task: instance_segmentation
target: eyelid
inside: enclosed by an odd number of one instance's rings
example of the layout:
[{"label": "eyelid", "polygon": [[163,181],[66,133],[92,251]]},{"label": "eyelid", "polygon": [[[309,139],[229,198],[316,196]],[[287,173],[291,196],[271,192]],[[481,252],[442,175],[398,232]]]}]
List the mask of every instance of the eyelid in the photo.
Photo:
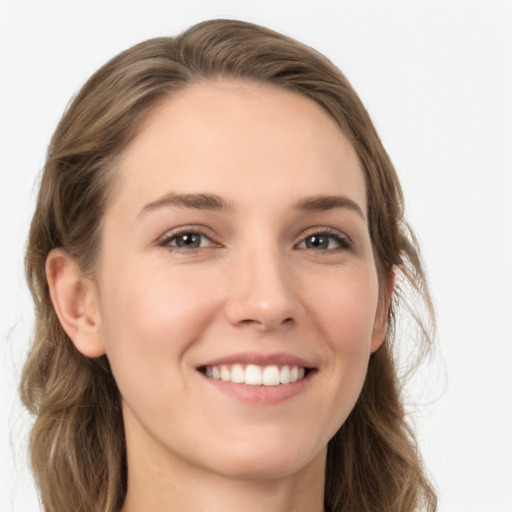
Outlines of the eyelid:
[{"label": "eyelid", "polygon": [[[155,245],[166,248],[171,248],[175,250],[193,251],[202,247],[194,248],[182,248],[169,244],[173,239],[181,235],[190,234],[195,234],[207,238],[210,243],[207,247],[219,247],[223,245],[218,242],[216,234],[209,228],[204,225],[186,225],[173,228],[167,231],[156,240]],[[307,229],[300,233],[300,237],[293,247],[297,247],[305,241],[308,237],[316,235],[323,235],[338,239],[341,250],[348,250],[353,244],[351,238],[344,232],[336,228],[325,226],[315,226]]]},{"label": "eyelid", "polygon": [[190,234],[195,234],[206,238],[212,243],[207,246],[209,247],[222,245],[215,241],[215,235],[210,228],[200,225],[186,225],[173,228],[167,231],[156,240],[156,245],[165,248],[171,248],[174,250],[180,250],[191,251],[198,248],[182,248],[169,244],[173,239],[181,235]]},{"label": "eyelid", "polygon": [[316,226],[307,229],[301,233],[299,241],[294,245],[297,247],[305,241],[308,237],[316,235],[326,235],[326,236],[338,239],[341,245],[339,249],[346,250],[353,246],[353,242],[351,238],[344,232],[335,228],[324,226]]}]

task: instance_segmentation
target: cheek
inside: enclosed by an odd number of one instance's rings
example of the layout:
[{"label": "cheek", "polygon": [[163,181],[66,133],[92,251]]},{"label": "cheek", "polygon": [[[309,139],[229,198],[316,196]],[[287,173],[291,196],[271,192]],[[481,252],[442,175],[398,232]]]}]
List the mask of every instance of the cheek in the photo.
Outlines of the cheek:
[{"label": "cheek", "polygon": [[333,350],[350,354],[365,353],[369,351],[374,327],[378,300],[378,287],[376,273],[363,267],[352,269],[324,282],[324,286],[318,286],[318,281],[310,286],[310,306],[314,311],[314,315],[318,320],[318,326],[323,332],[323,337]]},{"label": "cheek", "polygon": [[186,272],[170,272],[164,268],[153,267],[148,269],[141,266],[144,270],[134,267],[111,274],[110,279],[105,279],[105,294],[102,298],[103,333],[107,354],[114,365],[116,357],[126,365],[131,364],[136,365],[139,371],[144,371],[143,361],[151,361],[154,369],[164,363],[180,364],[180,359],[188,346],[197,338],[214,313],[212,296],[204,293],[204,286],[209,287],[209,283],[204,283],[200,276],[192,276]]},{"label": "cheek", "polygon": [[191,384],[187,365],[191,347],[196,343],[213,315],[212,295],[204,293],[202,286],[212,286],[197,275],[185,272],[170,272],[169,268],[161,266],[133,266],[124,270],[119,264],[117,270],[104,279],[105,294],[102,298],[103,335],[108,359],[125,405],[140,424],[150,431],[153,425],[168,425],[170,417],[181,417],[180,411],[187,410],[188,404],[185,398]]},{"label": "cheek", "polygon": [[325,366],[324,371],[328,377],[324,395],[326,399],[323,405],[328,411],[337,411],[328,418],[330,434],[334,434],[349,415],[359,396],[366,376],[371,347],[371,343],[378,300],[378,288],[376,276],[367,270],[351,269],[353,270],[326,282],[322,289],[312,287],[310,304],[314,311],[310,316],[316,318],[315,328],[320,332],[317,338],[322,344]]}]

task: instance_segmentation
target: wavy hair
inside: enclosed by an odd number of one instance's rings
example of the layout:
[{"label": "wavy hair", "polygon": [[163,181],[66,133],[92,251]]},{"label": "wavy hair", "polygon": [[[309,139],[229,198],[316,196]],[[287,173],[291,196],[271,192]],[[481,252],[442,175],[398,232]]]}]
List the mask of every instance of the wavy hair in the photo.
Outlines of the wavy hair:
[{"label": "wavy hair", "polygon": [[127,486],[126,452],[119,392],[105,356],[92,360],[78,352],[60,325],[51,302],[44,266],[49,251],[59,246],[76,258],[84,275],[93,275],[102,240],[101,223],[115,179],[116,162],[152,109],[172,93],[202,80],[229,78],[268,84],[297,92],[322,106],[353,144],[365,173],[369,229],[381,284],[392,270],[397,274],[385,344],[370,358],[366,381],[353,411],[328,444],[324,506],[331,512],[389,512],[436,511],[436,497],[424,471],[403,404],[394,347],[396,318],[400,310],[410,311],[420,334],[415,340],[418,360],[427,353],[432,343],[433,309],[417,245],[404,217],[403,197],[397,175],[365,108],[345,76],[322,54],[288,37],[257,25],[233,20],[212,20],[195,25],[176,37],[155,38],[136,45],[110,60],[89,79],[68,107],[53,136],[48,151],[26,253],[26,276],[35,302],[36,320],[33,343],[21,377],[21,398],[35,419],[30,438],[31,461],[45,512],[115,512],[121,509]]}]

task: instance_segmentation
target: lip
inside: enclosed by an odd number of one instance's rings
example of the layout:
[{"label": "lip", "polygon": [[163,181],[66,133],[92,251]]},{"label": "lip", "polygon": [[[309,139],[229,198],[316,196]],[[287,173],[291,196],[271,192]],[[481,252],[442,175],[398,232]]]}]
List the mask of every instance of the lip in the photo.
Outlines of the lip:
[{"label": "lip", "polygon": [[[196,367],[198,374],[209,387],[229,398],[245,403],[258,406],[269,406],[284,403],[305,392],[312,382],[317,372],[316,366],[305,359],[295,355],[283,352],[267,354],[246,352],[227,355],[207,361]],[[234,365],[233,364],[266,366],[273,365],[285,365],[302,367],[309,370],[304,378],[296,382],[274,386],[254,385],[241,384],[208,378],[201,370],[208,366]]]},{"label": "lip", "polygon": [[311,362],[292,354],[282,352],[265,354],[261,353],[243,352],[245,353],[237,353],[224,356],[205,362],[195,367],[198,369],[208,366],[214,366],[240,364],[245,365],[253,364],[259,366],[263,366],[276,365],[280,366],[285,365],[303,367],[309,369],[315,369],[315,365]]}]

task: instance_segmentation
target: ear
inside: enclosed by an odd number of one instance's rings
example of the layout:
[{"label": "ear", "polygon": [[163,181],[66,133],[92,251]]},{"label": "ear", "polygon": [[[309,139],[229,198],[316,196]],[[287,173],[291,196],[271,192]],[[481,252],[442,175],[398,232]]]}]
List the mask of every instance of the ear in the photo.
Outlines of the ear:
[{"label": "ear", "polygon": [[385,340],[388,324],[388,317],[394,288],[396,273],[396,268],[393,266],[390,270],[383,284],[384,288],[380,294],[379,304],[378,304],[372,336],[371,345],[371,351],[372,353],[378,350]]},{"label": "ear", "polygon": [[101,332],[101,319],[99,307],[97,288],[93,281],[80,275],[80,269],[75,259],[62,249],[54,249],[49,254],[46,261],[46,273],[51,299],[58,318],[64,330],[68,335],[79,352],[90,358],[99,357],[105,353]]}]

